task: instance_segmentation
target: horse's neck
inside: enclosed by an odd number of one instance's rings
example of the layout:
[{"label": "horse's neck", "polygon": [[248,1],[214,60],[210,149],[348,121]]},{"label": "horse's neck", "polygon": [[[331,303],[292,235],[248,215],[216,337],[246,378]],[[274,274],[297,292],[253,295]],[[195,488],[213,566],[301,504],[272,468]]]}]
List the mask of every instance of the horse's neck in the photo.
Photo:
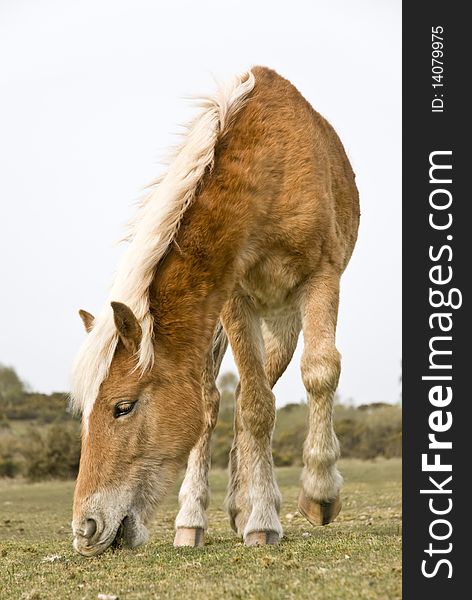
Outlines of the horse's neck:
[{"label": "horse's neck", "polygon": [[208,210],[208,197],[203,202],[206,206],[202,210],[202,201],[196,201],[196,205],[190,209],[189,214],[185,219],[175,243],[171,248],[159,267],[150,290],[150,302],[156,325],[156,338],[163,338],[167,350],[171,352],[175,361],[196,362],[202,361],[210,344],[220,312],[234,285],[235,275],[234,264],[237,258],[240,245],[236,228],[228,223],[229,216],[219,211]]}]

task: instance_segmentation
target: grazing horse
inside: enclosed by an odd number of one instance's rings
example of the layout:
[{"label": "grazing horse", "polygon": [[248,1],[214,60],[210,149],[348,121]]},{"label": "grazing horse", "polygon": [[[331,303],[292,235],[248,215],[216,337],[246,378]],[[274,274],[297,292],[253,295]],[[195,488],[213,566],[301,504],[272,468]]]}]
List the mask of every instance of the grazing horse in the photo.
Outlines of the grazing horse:
[{"label": "grazing horse", "polygon": [[299,510],[313,524],[327,524],[339,513],[342,479],[336,467],[340,449],[332,424],[332,401],[340,373],[340,356],[335,345],[340,278],[352,254],[358,231],[359,208],[355,177],[340,140],[328,122],[316,112],[291,83],[266,67],[255,67],[202,101],[201,111],[190,125],[165,174],[151,186],[130,226],[127,249],[118,268],[107,304],[97,319],[85,311],[79,311],[88,334],[76,360],[72,377],[72,404],[82,412],[82,451],[73,509],[74,548],[87,557],[104,551],[119,536],[132,548],[147,540],[146,522],[183,465],[188,464],[179,496],[180,509],[176,519],[175,546],[201,546],[207,521],[210,439],[219,411],[219,395],[215,382],[229,339],[239,373],[227,505],[231,525],[247,545],[276,543],[283,535],[279,515],[281,498],[274,474],[271,445],[275,416],[273,387],[290,362],[301,330],[305,341],[300,370],[309,402],[309,429],[304,446]]}]

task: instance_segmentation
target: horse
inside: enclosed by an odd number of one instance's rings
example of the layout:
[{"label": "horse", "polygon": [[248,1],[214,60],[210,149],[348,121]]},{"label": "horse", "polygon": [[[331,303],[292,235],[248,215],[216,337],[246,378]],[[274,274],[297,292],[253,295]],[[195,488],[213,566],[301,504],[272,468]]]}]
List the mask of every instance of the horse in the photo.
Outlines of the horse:
[{"label": "horse", "polygon": [[229,340],[240,377],[235,397],[234,438],[229,459],[229,482],[226,504],[231,526],[247,546],[278,543],[284,534],[279,517],[281,495],[275,478],[271,442],[276,412],[273,387],[291,361],[301,330],[305,339],[300,371],[309,402],[308,433],[304,444],[299,509],[312,525],[326,525],[340,512],[342,478],[336,465],[341,450],[333,428],[333,399],[340,373],[340,355],[335,344],[340,278],[349,261],[356,242],[360,212],[354,174],[342,144],[331,125],[318,114],[291,83],[269,68],[258,66],[220,86],[212,96],[205,97],[162,176],[155,180],[143,197],[127,233],[128,246],[118,266],[106,305],[96,318],[84,310],[79,312],[88,333],[73,365],[71,400],[74,409],[82,412],[81,456],[73,503],[73,546],[84,556],[98,555],[118,540],[132,549],[148,540],[147,526],[154,509],[185,464],[186,472],[180,491],[174,546],[202,546],[208,525],[210,441],[219,410],[218,373]]}]

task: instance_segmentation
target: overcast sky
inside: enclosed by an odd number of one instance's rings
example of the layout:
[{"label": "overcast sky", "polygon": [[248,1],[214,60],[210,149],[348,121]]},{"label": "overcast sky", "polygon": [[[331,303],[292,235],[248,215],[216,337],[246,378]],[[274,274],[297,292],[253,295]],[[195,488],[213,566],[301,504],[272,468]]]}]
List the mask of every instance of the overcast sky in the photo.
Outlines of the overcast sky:
[{"label": "overcast sky", "polygon": [[[76,311],[81,307],[95,314],[101,309],[122,248],[116,244],[143,186],[162,170],[157,160],[193,112],[183,96],[214,90],[212,75],[225,78],[256,64],[268,65],[292,81],[317,110],[333,124],[344,144],[357,175],[362,213],[358,244],[343,279],[337,343],[344,360],[339,395],[358,404],[377,401],[398,402],[401,361],[401,2],[397,0],[264,1],[204,0],[193,1],[98,0],[0,0],[0,363],[13,366],[31,388],[44,392],[67,390],[71,363],[85,334]],[[305,395],[299,373],[300,343],[293,362],[276,388],[278,404],[301,400]],[[234,369],[231,357],[227,355],[223,369]]]}]

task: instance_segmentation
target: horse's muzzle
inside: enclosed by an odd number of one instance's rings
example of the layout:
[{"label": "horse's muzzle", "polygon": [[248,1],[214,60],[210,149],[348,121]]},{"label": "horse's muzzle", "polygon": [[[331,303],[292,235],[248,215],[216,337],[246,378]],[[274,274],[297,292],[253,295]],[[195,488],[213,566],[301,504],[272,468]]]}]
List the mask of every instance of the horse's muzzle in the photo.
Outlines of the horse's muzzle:
[{"label": "horse's muzzle", "polygon": [[137,516],[131,513],[111,526],[106,527],[102,518],[98,515],[88,516],[79,523],[73,522],[72,526],[74,537],[73,546],[76,551],[84,556],[95,556],[103,552],[109,547],[116,542],[116,546],[122,544],[130,548],[134,548],[146,542],[149,536],[147,529]]}]

